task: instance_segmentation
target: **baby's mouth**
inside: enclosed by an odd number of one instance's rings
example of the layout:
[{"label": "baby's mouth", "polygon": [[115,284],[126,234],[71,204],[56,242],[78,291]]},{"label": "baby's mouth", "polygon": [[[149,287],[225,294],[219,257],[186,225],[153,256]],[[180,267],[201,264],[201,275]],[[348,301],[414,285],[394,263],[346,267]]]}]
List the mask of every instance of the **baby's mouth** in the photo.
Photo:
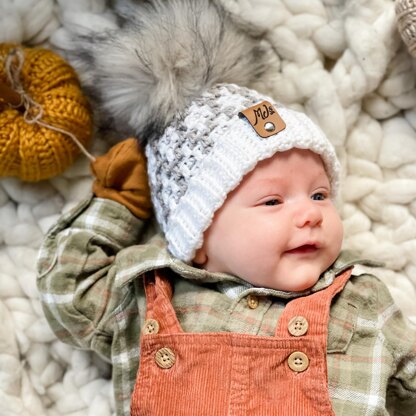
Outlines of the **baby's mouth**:
[{"label": "baby's mouth", "polygon": [[317,244],[305,244],[303,245],[302,245],[293,249],[286,251],[286,253],[291,254],[308,254],[316,252],[318,249],[318,248]]}]

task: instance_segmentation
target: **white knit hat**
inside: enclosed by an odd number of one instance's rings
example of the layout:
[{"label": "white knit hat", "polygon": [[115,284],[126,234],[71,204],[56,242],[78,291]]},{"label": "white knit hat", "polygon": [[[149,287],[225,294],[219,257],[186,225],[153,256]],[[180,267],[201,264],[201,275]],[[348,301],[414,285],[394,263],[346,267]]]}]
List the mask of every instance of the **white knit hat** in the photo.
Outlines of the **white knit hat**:
[{"label": "white knit hat", "polygon": [[261,138],[245,117],[241,117],[240,112],[263,101],[273,102],[273,100],[252,90],[232,84],[217,84],[192,101],[186,110],[177,115],[157,140],[151,140],[146,147],[146,154],[148,161],[148,171],[153,202],[157,219],[165,235],[169,251],[176,257],[187,262],[192,261],[196,250],[203,245],[203,233],[211,224],[214,214],[223,204],[229,192],[236,188],[246,174],[252,170],[259,161],[269,158],[277,152],[283,152],[293,148],[308,149],[320,155],[324,163],[331,185],[331,197],[335,198],[338,189],[339,171],[339,164],[334,148],[324,134],[305,114],[288,109],[279,104],[273,104],[286,126],[283,130],[266,138]]}]

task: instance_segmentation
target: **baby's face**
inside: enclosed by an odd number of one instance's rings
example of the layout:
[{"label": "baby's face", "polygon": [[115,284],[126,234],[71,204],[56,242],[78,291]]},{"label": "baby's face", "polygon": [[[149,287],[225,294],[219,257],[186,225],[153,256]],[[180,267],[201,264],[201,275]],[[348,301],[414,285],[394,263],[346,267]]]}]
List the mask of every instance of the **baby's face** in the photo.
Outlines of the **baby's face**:
[{"label": "baby's face", "polygon": [[222,207],[216,212],[213,222],[204,235],[204,246],[197,251],[194,262],[210,272],[225,272],[238,276],[256,286],[288,291],[299,291],[312,287],[321,275],[334,261],[340,252],[343,236],[342,222],[333,203],[330,199],[330,183],[320,157],[309,150],[292,149],[286,152],[278,153],[271,158],[259,163],[253,171],[247,175],[236,189],[230,193]]}]

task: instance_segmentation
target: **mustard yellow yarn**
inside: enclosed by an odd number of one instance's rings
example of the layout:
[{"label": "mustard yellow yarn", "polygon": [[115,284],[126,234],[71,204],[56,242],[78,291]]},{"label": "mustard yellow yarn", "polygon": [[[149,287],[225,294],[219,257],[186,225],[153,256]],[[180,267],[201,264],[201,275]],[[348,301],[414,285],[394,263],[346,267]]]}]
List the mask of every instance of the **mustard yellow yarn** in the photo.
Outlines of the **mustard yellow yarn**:
[{"label": "mustard yellow yarn", "polygon": [[[73,68],[60,57],[51,51],[43,48],[29,48],[21,47],[24,53],[24,61],[20,77],[23,88],[28,95],[43,108],[42,122],[60,128],[73,134],[84,145],[88,144],[92,134],[92,115],[87,101],[81,90],[77,76]],[[0,176],[16,176],[25,181],[37,181],[49,178],[61,173],[71,164],[80,152],[79,148],[69,136],[36,124],[29,124],[24,120],[22,111],[12,108],[0,100]],[[19,45],[7,44],[0,44],[0,81],[8,83],[4,61],[9,52]]]}]

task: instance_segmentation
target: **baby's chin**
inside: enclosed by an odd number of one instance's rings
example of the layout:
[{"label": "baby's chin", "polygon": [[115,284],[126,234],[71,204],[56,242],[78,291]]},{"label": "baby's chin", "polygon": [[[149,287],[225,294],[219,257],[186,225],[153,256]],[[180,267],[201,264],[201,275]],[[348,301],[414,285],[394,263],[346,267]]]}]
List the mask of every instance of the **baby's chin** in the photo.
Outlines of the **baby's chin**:
[{"label": "baby's chin", "polygon": [[316,284],[319,279],[319,275],[315,276],[307,277],[306,278],[303,276],[299,278],[295,276],[288,277],[282,284],[282,280],[278,279],[278,282],[271,282],[267,287],[271,289],[287,292],[303,292],[308,290],[312,288]]},{"label": "baby's chin", "polygon": [[287,291],[296,292],[302,292],[310,289],[315,285],[318,280],[319,279],[315,279],[313,282],[303,283],[305,284],[293,285],[295,286],[287,290]]}]

